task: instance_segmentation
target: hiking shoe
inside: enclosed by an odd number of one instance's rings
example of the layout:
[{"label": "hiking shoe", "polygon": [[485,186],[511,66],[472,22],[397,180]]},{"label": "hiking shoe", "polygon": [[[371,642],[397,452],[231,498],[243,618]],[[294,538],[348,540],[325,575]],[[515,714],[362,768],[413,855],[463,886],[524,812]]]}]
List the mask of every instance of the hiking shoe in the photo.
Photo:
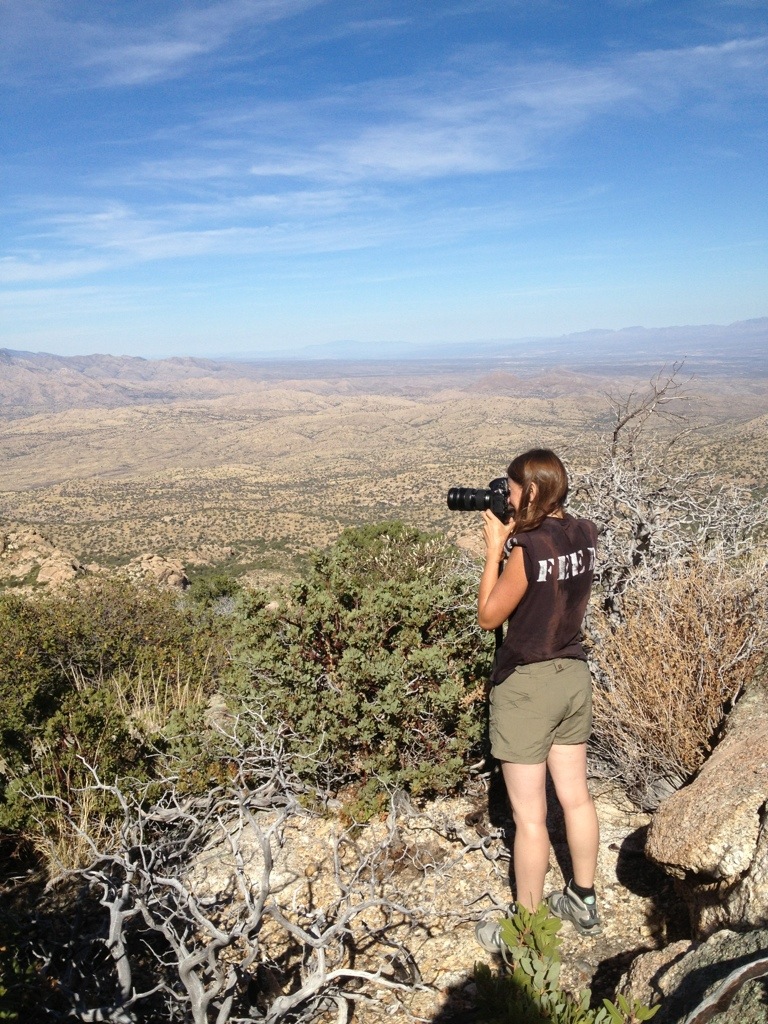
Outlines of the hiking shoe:
[{"label": "hiking shoe", "polygon": [[501,953],[504,946],[500,933],[500,923],[489,920],[477,922],[475,929],[475,934],[477,941],[482,948],[491,953]]},{"label": "hiking shoe", "polygon": [[[477,923],[475,929],[476,940],[482,948],[491,953],[500,953],[506,962],[507,947],[501,938],[500,925],[498,921],[485,920]],[[508,909],[507,918],[512,918],[516,912],[516,904],[512,903]]]},{"label": "hiking shoe", "polygon": [[597,909],[596,900],[594,896],[581,899],[567,884],[563,891],[550,895],[547,901],[551,912],[556,916],[564,920],[570,921],[580,934],[586,936],[594,936],[602,933],[601,921]]}]

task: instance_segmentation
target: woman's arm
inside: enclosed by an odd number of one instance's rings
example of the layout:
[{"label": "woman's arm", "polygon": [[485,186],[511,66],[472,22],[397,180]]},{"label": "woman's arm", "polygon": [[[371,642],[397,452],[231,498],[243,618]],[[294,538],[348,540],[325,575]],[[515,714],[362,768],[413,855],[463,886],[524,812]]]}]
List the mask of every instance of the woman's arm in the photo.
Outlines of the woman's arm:
[{"label": "woman's arm", "polygon": [[486,545],[486,556],[478,596],[478,622],[482,628],[490,630],[502,625],[518,605],[528,586],[522,548],[514,547],[502,574],[498,575],[498,566],[503,557],[504,544],[510,532],[510,527],[500,522],[491,511],[486,510],[483,514],[483,532]]}]

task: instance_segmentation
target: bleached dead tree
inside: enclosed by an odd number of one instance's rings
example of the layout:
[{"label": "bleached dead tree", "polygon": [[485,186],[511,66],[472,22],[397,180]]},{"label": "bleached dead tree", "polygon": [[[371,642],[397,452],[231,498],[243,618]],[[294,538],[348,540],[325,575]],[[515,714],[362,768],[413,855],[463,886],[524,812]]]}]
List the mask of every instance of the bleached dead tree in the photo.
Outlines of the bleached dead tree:
[{"label": "bleached dead tree", "polygon": [[753,548],[757,538],[764,538],[768,524],[768,500],[756,498],[746,487],[740,487],[711,469],[694,464],[690,442],[694,430],[686,381],[680,379],[681,362],[656,374],[644,389],[633,389],[628,395],[610,398],[611,414],[590,468],[574,475],[573,505],[596,522],[600,530],[599,596],[605,611],[620,618],[623,593],[635,571],[644,567],[663,567],[692,553],[737,559]]},{"label": "bleached dead tree", "polygon": [[[371,850],[358,849],[350,835],[337,836],[333,849],[333,892],[326,899],[296,905],[283,871],[275,871],[275,859],[286,838],[286,827],[302,819],[312,828],[312,814],[301,804],[308,796],[278,744],[261,741],[257,722],[244,743],[240,726],[229,736],[228,783],[215,785],[203,795],[182,796],[173,777],[164,778],[162,796],[148,803],[147,793],[102,781],[94,771],[91,788],[112,798],[121,809],[109,844],[83,834],[93,856],[85,868],[62,871],[48,885],[50,896],[74,883],[87,886],[101,913],[90,913],[91,933],[63,953],[41,945],[37,956],[48,961],[51,978],[54,962],[66,964],[55,979],[59,1002],[68,1004],[66,1012],[48,1011],[49,1018],[133,1024],[151,1005],[154,1020],[191,1020],[198,1024],[216,1024],[257,1019],[273,1024],[287,1018],[307,1022],[329,1007],[344,1021],[354,1000],[370,999],[383,990],[406,993],[423,986],[413,956],[400,936],[425,908],[409,907],[380,884],[395,830],[394,818],[386,834]],[[377,966],[375,955],[358,964],[360,936],[369,948],[381,943],[389,956]],[[88,966],[98,960],[101,975],[96,979]]]},{"label": "bleached dead tree", "polygon": [[758,954],[753,960],[736,968],[706,997],[686,1016],[682,1024],[705,1024],[726,1011],[741,987],[748,982],[768,976],[768,955]]},{"label": "bleached dead tree", "polygon": [[639,803],[651,807],[695,773],[717,741],[723,718],[768,653],[765,571],[768,501],[731,481],[715,467],[701,464],[691,437],[695,430],[678,364],[656,375],[647,387],[611,401],[611,415],[590,468],[574,479],[574,505],[599,525],[598,579],[586,624],[590,663],[596,683],[594,698],[595,728],[591,748],[596,760],[593,768],[619,780]]}]

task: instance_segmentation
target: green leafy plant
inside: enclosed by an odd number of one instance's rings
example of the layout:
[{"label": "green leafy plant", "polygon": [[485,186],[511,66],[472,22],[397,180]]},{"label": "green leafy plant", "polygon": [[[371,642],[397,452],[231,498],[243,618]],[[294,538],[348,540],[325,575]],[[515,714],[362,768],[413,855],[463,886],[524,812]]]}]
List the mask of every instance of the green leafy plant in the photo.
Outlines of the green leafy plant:
[{"label": "green leafy plant", "polygon": [[3,913],[0,917],[0,1020],[16,1021],[33,1019],[36,1007],[30,993],[39,980],[39,972],[19,925],[4,905]]},{"label": "green leafy plant", "polygon": [[191,584],[186,593],[186,599],[204,608],[215,607],[222,604],[228,599],[234,599],[242,588],[238,580],[232,575],[220,569],[213,568],[199,571],[193,574]]},{"label": "green leafy plant", "polygon": [[243,599],[233,655],[234,669],[227,688],[233,709],[257,703],[267,720],[290,730],[292,749],[307,756],[307,771],[311,772],[311,757],[319,752],[338,782],[355,785],[354,815],[362,818],[378,809],[380,794],[393,787],[405,787],[415,794],[444,792],[458,785],[464,776],[468,756],[477,749],[482,733],[483,679],[488,670],[489,652],[475,623],[475,582],[459,551],[442,538],[395,522],[347,530],[329,550],[311,555],[305,578],[274,595],[254,592]]},{"label": "green leafy plant", "polygon": [[[151,782],[160,755],[175,758],[177,771],[196,786],[207,772],[202,716],[225,659],[226,624],[222,617],[183,603],[169,591],[104,580],[46,596],[0,595],[0,697],[5,711],[0,729],[0,829],[30,841],[46,857],[71,866],[80,860],[78,828],[98,833],[113,811],[107,799],[86,802],[80,795],[91,778],[91,767],[110,780],[127,777]],[[79,828],[67,827],[66,820],[75,818]],[[33,804],[32,795],[46,798]]]},{"label": "green leafy plant", "polygon": [[485,964],[477,964],[475,970],[480,1018],[487,1024],[539,1024],[543,1019],[558,1024],[639,1024],[652,1018],[659,1007],[647,1008],[637,1001],[631,1004],[620,994],[615,1004],[606,998],[600,1008],[590,1008],[591,993],[587,989],[576,995],[560,988],[560,920],[550,915],[547,905],[543,902],[533,913],[520,906],[513,916],[500,922],[500,934],[504,944],[502,955],[506,965],[504,969],[493,971]]}]

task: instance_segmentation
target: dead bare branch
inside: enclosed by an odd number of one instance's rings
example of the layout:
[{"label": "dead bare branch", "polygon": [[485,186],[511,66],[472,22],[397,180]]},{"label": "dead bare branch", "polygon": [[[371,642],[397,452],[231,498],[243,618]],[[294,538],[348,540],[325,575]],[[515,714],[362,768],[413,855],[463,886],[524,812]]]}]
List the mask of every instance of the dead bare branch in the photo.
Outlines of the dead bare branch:
[{"label": "dead bare branch", "polygon": [[[425,987],[406,937],[419,916],[428,916],[428,907],[410,907],[391,884],[398,828],[396,808],[391,813],[383,836],[363,850],[351,830],[335,836],[332,861],[334,891],[322,901],[297,906],[290,896],[291,882],[275,866],[290,824],[313,815],[298,799],[305,790],[282,749],[261,739],[268,732],[252,721],[250,743],[245,741],[245,723],[238,721],[229,735],[228,783],[214,786],[205,794],[182,794],[173,775],[162,779],[163,794],[151,801],[149,788],[105,783],[92,768],[90,788],[109,794],[121,811],[106,843],[87,836],[93,856],[87,867],[63,869],[47,886],[50,893],[74,883],[86,886],[101,914],[94,914],[84,960],[68,951],[69,981],[59,989],[69,1003],[69,1019],[127,1024],[136,1020],[136,1008],[151,999],[163,1001],[167,1020],[177,1019],[178,1006],[194,1024],[225,1024],[258,1016],[270,1024],[286,1019],[308,1021],[332,1005],[343,1018],[351,1001],[378,990],[406,993]],[[84,964],[101,948],[102,978],[94,985]],[[82,822],[72,820],[72,829],[87,832]],[[377,947],[389,952],[370,957]],[[73,810],[59,802],[64,815]]]},{"label": "dead bare branch", "polygon": [[[670,371],[660,370],[644,392],[634,391],[624,398],[613,398],[613,423],[589,469],[575,475],[572,494],[574,507],[597,523],[600,533],[600,556],[596,594],[604,610],[620,619],[623,595],[636,571],[646,566],[661,569],[672,561],[709,553],[715,558],[722,549],[735,561],[749,553],[768,530],[768,499],[755,497],[748,489],[720,479],[712,472],[694,467],[687,459],[684,443],[693,429],[686,407],[686,382],[679,379],[680,363],[675,363]],[[661,433],[651,428],[661,419],[674,426]]]}]

